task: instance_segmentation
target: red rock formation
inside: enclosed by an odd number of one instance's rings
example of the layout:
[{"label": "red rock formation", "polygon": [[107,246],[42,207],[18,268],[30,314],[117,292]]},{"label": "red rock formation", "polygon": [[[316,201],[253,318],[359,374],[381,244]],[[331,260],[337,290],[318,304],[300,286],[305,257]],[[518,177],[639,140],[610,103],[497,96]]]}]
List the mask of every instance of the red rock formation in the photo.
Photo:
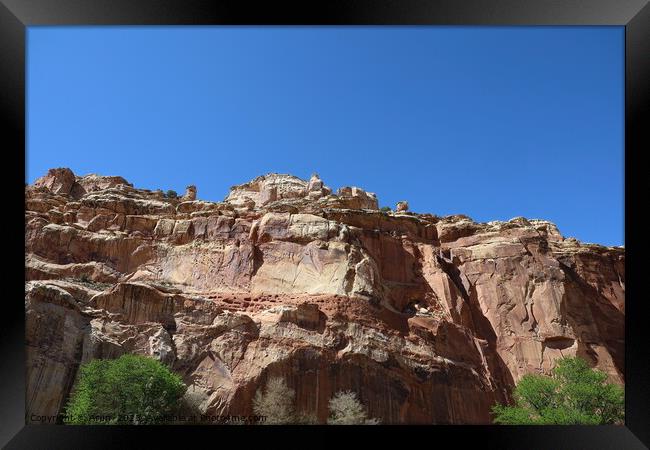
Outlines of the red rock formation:
[{"label": "red rock formation", "polygon": [[47,416],[61,411],[81,363],[93,358],[114,358],[126,352],[153,355],[181,374],[190,387],[187,395],[200,411],[217,414],[250,414],[252,396],[268,377],[281,375],[296,392],[296,409],[326,419],[328,399],[338,390],[354,390],[373,416],[385,423],[490,423],[490,406],[509,397],[515,382],[527,373],[547,373],[560,356],[581,355],[608,374],[613,382],[623,383],[625,249],[586,244],[564,238],[550,222],[517,218],[507,222],[476,223],[466,216],[439,217],[408,212],[379,212],[376,197],[357,188],[341,188],[335,196],[316,175],[308,182],[292,176],[271,174],[233,188],[223,203],[204,202],[187,195],[182,199],[165,199],[160,193],[134,188],[120,177],[75,177],[69,169],[53,169],[26,190],[26,306],[28,359],[27,408],[30,413]]}]

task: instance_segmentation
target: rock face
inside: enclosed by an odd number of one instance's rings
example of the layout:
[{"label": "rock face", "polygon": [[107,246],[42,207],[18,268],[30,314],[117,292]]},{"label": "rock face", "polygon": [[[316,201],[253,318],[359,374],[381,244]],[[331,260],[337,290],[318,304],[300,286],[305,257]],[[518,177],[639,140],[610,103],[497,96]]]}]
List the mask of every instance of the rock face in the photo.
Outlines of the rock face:
[{"label": "rock face", "polygon": [[398,212],[406,212],[410,209],[409,208],[408,202],[404,201],[401,201],[396,204],[396,208],[395,211]]},{"label": "rock face", "polygon": [[190,185],[186,187],[186,191],[182,198],[183,201],[192,201],[196,200],[197,189],[195,185]]},{"label": "rock face", "polygon": [[241,185],[233,186],[225,201],[234,205],[240,206],[261,206],[282,199],[293,199],[307,197],[309,183],[297,177],[291,175],[277,174],[268,174],[257,178],[247,183]]},{"label": "rock face", "polygon": [[93,174],[88,175],[84,177],[76,177],[72,171],[68,168],[54,168],[49,170],[47,174],[35,181],[34,187],[43,188],[48,191],[56,194],[67,195],[77,199],[90,192],[107,189],[121,185],[130,185],[124,178],[117,176],[100,176]]},{"label": "rock face", "polygon": [[377,196],[354,187],[340,188],[335,196],[316,174],[308,182],[289,175],[268,174],[233,188],[223,203],[199,201],[189,192],[181,199],[164,199],[159,192],[136,189],[120,177],[76,176],[68,169],[53,169],[26,190],[26,230],[27,414],[52,415],[62,412],[80,364],[94,358],[114,358],[126,352],[155,356],[183,376],[195,407],[208,414],[252,414],[252,397],[270,376],[281,376],[296,392],[296,408],[326,421],[328,399],[339,390],[355,390],[371,416],[388,423],[491,424],[490,406],[508,399],[517,380],[527,373],[548,373],[560,356],[581,355],[622,385],[624,368],[625,250],[564,239],[552,222],[515,218],[508,222],[476,223],[466,216],[439,217],[402,211],[398,214],[377,211]]}]

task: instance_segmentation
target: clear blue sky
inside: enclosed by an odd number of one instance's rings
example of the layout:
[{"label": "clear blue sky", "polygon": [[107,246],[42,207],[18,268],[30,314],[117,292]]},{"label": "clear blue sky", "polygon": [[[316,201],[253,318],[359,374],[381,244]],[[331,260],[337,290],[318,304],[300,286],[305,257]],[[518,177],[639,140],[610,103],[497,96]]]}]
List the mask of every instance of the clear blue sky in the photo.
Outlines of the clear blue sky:
[{"label": "clear blue sky", "polygon": [[608,245],[624,244],[624,28],[618,27],[378,27],[371,28],[319,27],[31,27],[28,31],[28,107],[27,182],[32,182],[52,167],[69,167],[77,174],[122,175],[137,187],[181,191],[189,184],[197,184],[199,199],[221,201],[232,186],[269,172],[291,173],[306,179],[315,171],[334,189],[344,185],[355,185],[378,194],[380,205],[392,206],[401,199],[408,200],[412,210],[442,215],[464,213],[478,221],[507,220],[516,216],[553,220],[565,236]]}]

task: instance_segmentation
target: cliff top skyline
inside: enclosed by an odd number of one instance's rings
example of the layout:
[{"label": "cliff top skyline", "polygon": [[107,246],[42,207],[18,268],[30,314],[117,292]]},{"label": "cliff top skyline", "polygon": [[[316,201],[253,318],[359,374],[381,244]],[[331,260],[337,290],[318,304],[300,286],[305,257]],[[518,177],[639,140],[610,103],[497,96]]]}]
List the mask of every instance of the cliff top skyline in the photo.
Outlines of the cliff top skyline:
[{"label": "cliff top skyline", "polygon": [[408,200],[411,210],[441,215],[466,214],[478,221],[508,220],[518,216],[545,218],[557,224],[565,236],[606,245],[623,245],[623,29],[615,27],[473,28],[458,27],[294,28],[203,27],[198,29],[130,27],[100,28],[38,28],[28,30],[28,138],[26,182],[32,183],[52,167],[69,167],[77,174],[121,175],[140,188],[174,189],[181,194],[189,183],[197,185],[202,199],[221,202],[229,187],[268,172],[290,173],[307,180],[314,170],[331,186],[360,186],[377,194],[381,206],[395,207],[397,201]]}]

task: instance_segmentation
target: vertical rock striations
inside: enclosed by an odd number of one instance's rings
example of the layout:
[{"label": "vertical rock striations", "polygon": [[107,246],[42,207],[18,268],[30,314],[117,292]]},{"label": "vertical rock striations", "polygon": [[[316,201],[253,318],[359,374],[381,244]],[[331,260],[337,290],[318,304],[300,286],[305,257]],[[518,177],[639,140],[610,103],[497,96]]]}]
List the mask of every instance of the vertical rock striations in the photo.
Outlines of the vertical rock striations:
[{"label": "vertical rock striations", "polygon": [[343,187],[334,194],[315,173],[308,182],[290,175],[269,174],[232,188],[223,203],[196,200],[196,187],[190,185],[182,199],[165,199],[161,192],[136,189],[121,177],[76,176],[68,169],[53,169],[26,190],[26,231],[27,413],[53,415],[62,411],[80,364],[92,358],[113,358],[127,352],[151,355],[181,374],[190,387],[188,395],[200,411],[217,414],[250,414],[253,394],[271,376],[282,376],[296,392],[297,409],[326,420],[328,399],[338,390],[354,390],[373,416],[385,423],[490,423],[490,406],[509,397],[515,382],[527,373],[548,373],[560,356],[581,355],[608,374],[612,382],[624,383],[625,249],[594,245],[563,238],[553,223],[517,218],[507,222],[476,223],[466,216],[439,217],[409,212],[406,205],[394,213],[379,212],[375,195],[354,187]]}]

